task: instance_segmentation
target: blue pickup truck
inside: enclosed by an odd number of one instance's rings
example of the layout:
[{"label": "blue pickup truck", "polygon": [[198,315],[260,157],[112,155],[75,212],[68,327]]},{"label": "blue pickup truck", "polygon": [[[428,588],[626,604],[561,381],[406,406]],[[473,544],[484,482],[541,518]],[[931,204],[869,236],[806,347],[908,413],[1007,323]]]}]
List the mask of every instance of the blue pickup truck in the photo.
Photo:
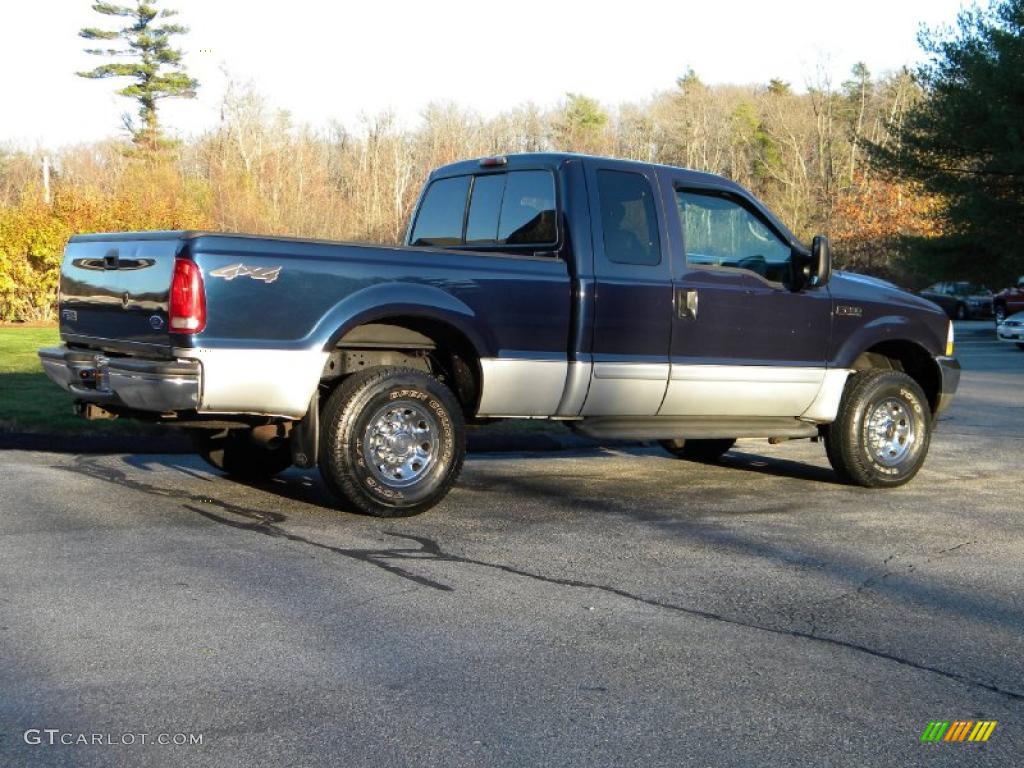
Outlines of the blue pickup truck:
[{"label": "blue pickup truck", "polygon": [[951,323],[936,305],[878,280],[832,270],[828,241],[819,235],[808,249],[748,191],[724,178],[678,168],[570,154],[523,154],[454,163],[431,173],[401,247],[199,232],[150,232],[75,236],[67,246],[62,267],[59,306],[62,346],[39,351],[46,374],[70,393],[85,418],[141,418],[189,427],[205,460],[233,476],[264,479],[292,466],[317,467],[344,507],[380,516],[415,515],[440,501],[455,481],[464,461],[465,425],[495,418],[551,418],[593,437],[656,440],[684,460],[715,461],[741,437],[821,440],[840,479],[869,487],[898,486],[913,477],[925,459],[936,415],[948,405],[959,380]]}]

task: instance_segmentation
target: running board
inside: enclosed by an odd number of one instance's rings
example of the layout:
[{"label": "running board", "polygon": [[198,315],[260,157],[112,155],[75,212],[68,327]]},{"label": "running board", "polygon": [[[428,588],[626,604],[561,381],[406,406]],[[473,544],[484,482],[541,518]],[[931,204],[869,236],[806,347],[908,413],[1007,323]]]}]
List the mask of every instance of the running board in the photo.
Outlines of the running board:
[{"label": "running board", "polygon": [[818,424],[787,417],[589,417],[570,424],[572,429],[593,438],[604,439],[652,440],[661,439],[709,439],[751,437],[760,438],[784,437],[789,438],[810,438],[818,435]]}]

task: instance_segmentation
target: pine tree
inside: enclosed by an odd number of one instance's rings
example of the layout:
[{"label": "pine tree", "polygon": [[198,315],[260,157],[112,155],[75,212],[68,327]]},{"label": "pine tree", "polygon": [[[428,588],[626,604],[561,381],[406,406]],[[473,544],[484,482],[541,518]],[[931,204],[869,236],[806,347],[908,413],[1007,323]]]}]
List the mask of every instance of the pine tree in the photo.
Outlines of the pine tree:
[{"label": "pine tree", "polygon": [[907,112],[898,143],[872,149],[875,158],[885,170],[921,183],[926,191],[943,199],[944,238],[916,243],[918,269],[932,277],[989,279],[1000,283],[1024,272],[1024,0],[993,0],[987,9],[961,10],[955,30],[924,31],[919,41],[931,59],[916,72],[926,97]]},{"label": "pine tree", "polygon": [[165,19],[177,15],[177,11],[156,9],[156,0],[138,0],[134,6],[125,6],[99,1],[91,5],[94,11],[107,17],[119,17],[127,20],[126,26],[114,31],[91,27],[82,29],[78,35],[90,41],[121,41],[121,47],[84,49],[90,54],[128,60],[106,63],[88,71],[76,72],[79,76],[92,79],[129,77],[134,82],[119,90],[118,94],[136,100],[138,104],[139,125],[127,117],[125,122],[136,145],[144,149],[156,149],[162,142],[156,103],[163,98],[195,98],[198,82],[187,74],[182,63],[182,51],[171,47],[171,37],[187,33],[188,28],[176,23],[160,23]]}]

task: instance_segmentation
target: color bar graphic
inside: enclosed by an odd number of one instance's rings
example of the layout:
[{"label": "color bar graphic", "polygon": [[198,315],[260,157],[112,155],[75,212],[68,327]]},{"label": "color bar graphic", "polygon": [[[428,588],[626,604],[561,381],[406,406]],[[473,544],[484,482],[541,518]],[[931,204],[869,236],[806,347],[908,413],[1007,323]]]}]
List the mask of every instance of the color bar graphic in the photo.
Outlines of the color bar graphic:
[{"label": "color bar graphic", "polygon": [[946,732],[950,725],[949,721],[931,721],[919,739],[923,742],[932,742],[941,740],[943,736]]},{"label": "color bar graphic", "polygon": [[921,742],[961,742],[965,741],[978,742],[988,741],[998,721],[930,721],[920,738]]},{"label": "color bar graphic", "polygon": [[969,741],[987,741],[995,728],[997,721],[979,721],[968,738]]}]

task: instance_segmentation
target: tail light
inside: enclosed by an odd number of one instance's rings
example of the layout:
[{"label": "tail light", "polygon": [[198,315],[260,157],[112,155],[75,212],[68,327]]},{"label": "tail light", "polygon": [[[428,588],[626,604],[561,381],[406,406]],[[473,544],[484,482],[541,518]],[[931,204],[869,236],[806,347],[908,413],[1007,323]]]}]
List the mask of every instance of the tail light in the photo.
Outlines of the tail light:
[{"label": "tail light", "polygon": [[169,312],[169,324],[172,332],[195,334],[204,330],[206,323],[206,306],[204,286],[200,269],[194,262],[178,257],[175,261],[170,293]]}]

